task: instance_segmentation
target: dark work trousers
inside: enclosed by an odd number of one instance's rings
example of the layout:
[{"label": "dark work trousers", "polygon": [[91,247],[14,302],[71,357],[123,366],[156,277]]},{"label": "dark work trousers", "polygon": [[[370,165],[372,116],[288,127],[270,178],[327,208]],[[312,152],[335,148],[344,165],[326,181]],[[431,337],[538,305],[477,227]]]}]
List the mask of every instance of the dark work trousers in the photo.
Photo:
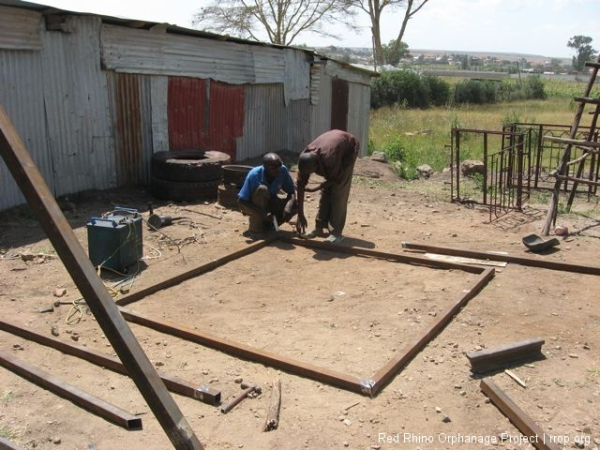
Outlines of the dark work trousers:
[{"label": "dark work trousers", "polygon": [[346,222],[347,208],[351,186],[354,163],[344,169],[340,183],[335,183],[321,191],[321,195],[319,203],[319,207],[316,219],[316,228],[321,229],[329,228],[331,234],[338,236],[342,234]]},{"label": "dark work trousers", "polygon": [[[271,196],[266,185],[261,184],[252,195],[251,201],[254,205],[259,207],[264,213],[272,213],[275,217],[280,225],[283,221],[283,212],[288,200],[277,196],[271,198]],[[254,212],[241,207],[242,212],[249,215],[249,232],[259,233],[265,231],[266,227],[270,228],[272,224],[263,222],[263,218],[264,214],[259,215],[254,213]]]}]

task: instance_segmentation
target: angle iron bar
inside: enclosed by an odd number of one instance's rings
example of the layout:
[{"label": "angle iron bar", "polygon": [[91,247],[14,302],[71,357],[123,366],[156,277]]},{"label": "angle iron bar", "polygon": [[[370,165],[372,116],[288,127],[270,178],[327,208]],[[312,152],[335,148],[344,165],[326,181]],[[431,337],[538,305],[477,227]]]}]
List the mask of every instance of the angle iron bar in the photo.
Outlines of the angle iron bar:
[{"label": "angle iron bar", "polygon": [[383,367],[377,371],[373,378],[375,382],[372,388],[372,395],[374,395],[380,390],[417,354],[440,332],[443,327],[447,325],[460,310],[463,307],[483,289],[495,275],[495,270],[492,268],[487,268],[481,275],[473,287],[456,301],[415,339],[410,343],[405,346],[403,350],[393,358]]},{"label": "angle iron bar", "polygon": [[[0,318],[0,330],[6,331],[15,335],[58,350],[66,354],[80,358],[94,364],[123,375],[128,375],[125,366],[117,359],[93,350],[62,341],[56,338],[40,334],[36,332],[22,328],[17,325]],[[158,373],[169,391],[185,396],[196,399],[204,403],[212,405],[218,405],[221,400],[221,392],[205,386],[195,387],[192,384],[169,375]]]},{"label": "angle iron bar", "polygon": [[242,249],[211,262],[203,264],[193,269],[143,289],[134,293],[129,294],[116,301],[116,305],[125,306],[140,300],[149,295],[161,290],[171,287],[191,278],[213,270],[232,261],[255,252],[260,249],[270,244],[278,239],[277,235],[273,235],[264,240],[252,244]]},{"label": "angle iron bar", "polygon": [[510,255],[491,252],[485,252],[466,250],[453,248],[403,242],[402,245],[404,249],[421,250],[429,253],[433,253],[479,259],[487,259],[495,261],[502,261],[521,265],[576,273],[596,275],[600,275],[600,267],[575,264],[564,263]]},{"label": "angle iron bar", "polygon": [[534,338],[491,349],[486,349],[467,353],[466,356],[471,365],[471,372],[480,374],[508,367],[524,361],[533,361],[540,360],[545,358],[541,350],[541,348],[545,341],[539,338]]},{"label": "angle iron bar", "polygon": [[204,448],[164,385],[127,324],[120,314],[117,306],[99,277],[55,199],[5,111],[0,104],[0,153],[16,182],[70,275],[115,351],[127,368],[128,372],[176,450],[195,450]]},{"label": "angle iron bar", "polygon": [[525,436],[529,438],[528,440],[537,450],[560,450],[560,448],[556,443],[552,442],[552,437],[543,432],[541,428],[513,402],[511,398],[507,396],[505,392],[500,389],[492,379],[488,378],[481,379],[480,387],[482,391],[496,406],[517,428]]},{"label": "angle iron bar", "polygon": [[429,260],[418,257],[404,255],[353,247],[341,246],[319,241],[280,236],[281,241],[308,248],[314,248],[327,251],[343,253],[358,256],[365,256],[405,263],[409,264],[441,269],[460,270],[470,273],[478,274],[482,273],[485,269],[481,267],[472,265],[452,262]]},{"label": "angle iron bar", "polygon": [[135,416],[69,384],[7,353],[0,351],[0,365],[41,387],[48,390],[61,397],[67,399],[89,411],[94,413],[111,422],[130,430],[142,430],[142,424],[141,418]]},{"label": "angle iron bar", "polygon": [[233,356],[260,363],[298,375],[303,376],[357,393],[363,393],[361,384],[358,378],[289,358],[280,356],[271,352],[253,348],[247,345],[199,331],[190,329],[179,325],[146,317],[138,313],[121,308],[121,313],[126,320],[176,337],[227,353]]},{"label": "angle iron bar", "polygon": [[22,450],[22,447],[20,447],[15,444],[0,436],[0,450]]}]

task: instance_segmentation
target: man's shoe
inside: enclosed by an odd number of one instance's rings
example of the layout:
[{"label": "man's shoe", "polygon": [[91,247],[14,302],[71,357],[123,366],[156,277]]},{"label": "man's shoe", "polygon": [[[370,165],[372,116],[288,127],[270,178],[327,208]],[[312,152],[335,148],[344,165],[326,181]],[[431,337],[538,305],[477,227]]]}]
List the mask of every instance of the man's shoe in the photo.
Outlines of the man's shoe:
[{"label": "man's shoe", "polygon": [[317,229],[315,228],[309,232],[302,235],[302,238],[308,239],[312,239],[316,237],[321,237],[325,236],[325,234],[322,229]]},{"label": "man's shoe", "polygon": [[253,232],[249,230],[247,230],[242,233],[243,236],[252,240],[255,241],[264,239],[264,234],[262,233]]},{"label": "man's shoe", "polygon": [[340,235],[335,235],[331,234],[325,239],[325,243],[326,242],[334,244],[337,244],[343,241],[344,240],[344,236]]}]

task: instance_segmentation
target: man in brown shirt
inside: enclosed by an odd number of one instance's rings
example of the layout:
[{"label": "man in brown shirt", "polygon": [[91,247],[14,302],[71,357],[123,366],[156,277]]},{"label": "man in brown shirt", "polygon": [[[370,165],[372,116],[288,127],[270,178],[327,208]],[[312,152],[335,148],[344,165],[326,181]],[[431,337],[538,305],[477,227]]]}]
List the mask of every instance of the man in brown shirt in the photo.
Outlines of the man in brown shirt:
[{"label": "man in brown shirt", "polygon": [[[300,155],[298,164],[297,193],[298,219],[295,228],[304,238],[313,238],[319,236],[325,236],[325,229],[329,229],[329,235],[325,240],[332,243],[339,243],[343,238],[342,232],[346,223],[347,207],[351,185],[353,169],[361,146],[358,141],[352,134],[339,130],[331,130],[320,135],[304,149]],[[322,190],[314,229],[305,234],[307,222],[304,212],[304,193]],[[306,188],[310,176],[313,172],[323,177],[325,181],[315,188]]]}]

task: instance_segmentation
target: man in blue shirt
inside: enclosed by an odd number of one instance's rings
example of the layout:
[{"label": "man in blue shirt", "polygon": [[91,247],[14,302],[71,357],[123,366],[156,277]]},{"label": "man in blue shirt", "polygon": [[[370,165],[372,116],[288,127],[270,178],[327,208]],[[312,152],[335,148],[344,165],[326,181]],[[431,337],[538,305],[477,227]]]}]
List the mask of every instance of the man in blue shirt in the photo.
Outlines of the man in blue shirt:
[{"label": "man in blue shirt", "polygon": [[[274,225],[273,219],[277,220],[277,225],[287,222],[297,213],[295,186],[288,169],[276,153],[266,153],[263,158],[263,164],[252,169],[247,175],[243,185],[238,194],[238,204],[241,211],[249,216],[249,227],[247,234],[253,237],[269,229]],[[288,195],[284,198],[278,195],[281,190]]]}]

